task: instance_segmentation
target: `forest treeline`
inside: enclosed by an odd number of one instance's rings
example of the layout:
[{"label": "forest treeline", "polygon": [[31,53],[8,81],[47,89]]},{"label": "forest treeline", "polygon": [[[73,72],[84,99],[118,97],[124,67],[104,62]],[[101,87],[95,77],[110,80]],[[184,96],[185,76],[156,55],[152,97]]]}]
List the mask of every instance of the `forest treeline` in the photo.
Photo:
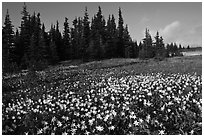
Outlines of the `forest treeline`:
[{"label": "forest treeline", "polygon": [[7,11],[4,24],[2,30],[2,60],[3,72],[12,72],[16,70],[28,69],[37,70],[43,69],[49,65],[54,65],[61,61],[79,59],[83,61],[98,60],[112,58],[139,58],[143,59],[150,58],[158,58],[162,59],[166,57],[180,55],[181,44],[179,47],[176,43],[164,44],[162,36],[160,36],[158,31],[153,41],[148,29],[145,30],[145,36],[143,40],[138,43],[132,40],[128,30],[128,25],[124,23],[121,8],[118,11],[118,22],[117,24],[114,15],[110,15],[106,21],[102,13],[100,5],[96,14],[90,19],[87,9],[85,7],[84,17],[77,17],[73,20],[71,26],[68,22],[68,17],[65,17],[62,33],[61,31],[60,33],[58,21],[50,27],[49,31],[46,32],[45,25],[41,22],[40,13],[29,14],[26,4],[24,3],[23,7],[20,27],[14,32],[14,27],[10,18],[8,10]]}]

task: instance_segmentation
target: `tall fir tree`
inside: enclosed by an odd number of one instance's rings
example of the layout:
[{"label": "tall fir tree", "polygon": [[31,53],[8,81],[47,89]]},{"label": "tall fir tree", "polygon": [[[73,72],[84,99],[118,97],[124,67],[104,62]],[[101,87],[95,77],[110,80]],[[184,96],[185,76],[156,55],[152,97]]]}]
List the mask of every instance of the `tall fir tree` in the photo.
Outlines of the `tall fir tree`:
[{"label": "tall fir tree", "polygon": [[42,30],[41,33],[43,34],[41,34],[43,38],[42,42],[43,42],[44,45],[45,43],[45,51],[44,58],[46,61],[47,63],[49,59],[49,36],[47,32],[45,30],[45,26],[43,22],[42,26]]},{"label": "tall fir tree", "polygon": [[20,36],[18,29],[16,29],[15,38],[15,52],[14,50],[15,54],[14,52],[15,56],[15,61],[17,64],[17,66],[20,66],[21,60],[20,55],[21,57],[21,51],[22,53],[21,49]]},{"label": "tall fir tree", "polygon": [[152,39],[148,29],[146,27],[145,34],[145,39],[144,37],[143,42],[142,49],[141,49],[139,54],[140,58],[146,59],[144,58],[150,58],[154,57],[154,49],[152,45]]},{"label": "tall fir tree", "polygon": [[99,60],[103,58],[104,58],[105,54],[105,35],[104,37],[105,29],[105,23],[104,18],[102,14],[101,8],[99,5],[98,10],[98,12],[97,13],[92,20],[91,29],[91,34],[92,32],[91,39],[90,52],[92,58]]},{"label": "tall fir tree", "polygon": [[116,43],[117,41],[117,33],[115,20],[114,15],[110,16],[110,14],[107,22],[106,31],[106,45],[105,50],[106,54],[106,58],[110,58],[117,57],[117,51],[116,53],[117,49]]},{"label": "tall fir tree", "polygon": [[3,32],[4,36],[3,37],[5,44],[6,47],[3,49],[5,49],[7,53],[9,58],[8,58],[9,60],[7,61],[12,62],[14,61],[14,57],[13,52],[15,48],[15,46],[13,26],[9,15],[8,8],[7,11],[4,24],[3,28]]},{"label": "tall fir tree", "polygon": [[63,50],[65,50],[60,53],[65,55],[64,56],[63,60],[69,59],[73,59],[73,55],[72,52],[73,52],[70,42],[70,32],[69,27],[68,18],[65,17],[64,27],[63,34]]},{"label": "tall fir tree", "polygon": [[125,52],[124,43],[123,37],[124,31],[124,29],[123,22],[124,24],[123,20],[121,8],[119,8],[119,12],[117,13],[119,13],[118,26],[118,36],[117,49],[117,53],[118,57],[125,57],[125,53],[124,50]]},{"label": "tall fir tree", "polygon": [[123,42],[124,46],[123,44],[125,52],[124,58],[125,57],[130,57],[131,45],[135,45],[134,44],[132,41],[129,33],[127,23],[124,29],[123,36]]},{"label": "tall fir tree", "polygon": [[27,62],[28,58],[28,51],[30,44],[31,33],[30,26],[30,22],[29,13],[28,13],[26,4],[24,2],[23,11],[21,12],[22,16],[22,17],[20,29],[20,35],[21,51],[20,49],[21,53],[20,55],[21,61],[21,67],[24,69],[28,68],[27,67],[26,63],[27,64],[26,60]]},{"label": "tall fir tree", "polygon": [[2,31],[2,62],[3,60],[2,64],[3,70],[4,72],[9,71],[11,71],[11,65],[14,65],[12,64],[16,61],[15,58],[16,58],[15,53],[15,48],[16,48],[15,46],[13,26],[9,15],[8,8],[7,11],[4,24]]},{"label": "tall fir tree", "polygon": [[155,38],[155,43],[153,44],[155,44],[154,48],[154,52],[155,56],[161,58],[161,57],[164,58],[165,56],[165,49],[163,39],[162,37],[159,37],[159,32],[157,31]]},{"label": "tall fir tree", "polygon": [[57,53],[60,61],[65,60],[65,58],[63,52],[65,51],[63,47],[62,40],[62,36],[60,31],[59,30],[59,23],[57,19],[56,25],[54,39],[57,49]]},{"label": "tall fir tree", "polygon": [[49,59],[49,63],[53,65],[57,64],[57,63],[59,60],[58,52],[57,51],[57,47],[55,41],[55,27],[52,23],[51,26],[51,28],[49,32],[49,56],[50,54]]},{"label": "tall fir tree", "polygon": [[83,40],[82,38],[83,42],[82,49],[81,48],[82,55],[82,59],[83,61],[87,61],[89,57],[88,53],[88,49],[90,41],[90,29],[89,22],[90,24],[89,20],[89,16],[87,11],[87,7],[86,6],[83,20]]},{"label": "tall fir tree", "polygon": [[78,43],[79,45],[78,38],[78,25],[77,27],[78,22],[77,18],[75,18],[72,23],[73,23],[73,27],[71,29],[71,46],[72,52],[71,57],[74,59],[78,59],[79,57],[79,47]]}]

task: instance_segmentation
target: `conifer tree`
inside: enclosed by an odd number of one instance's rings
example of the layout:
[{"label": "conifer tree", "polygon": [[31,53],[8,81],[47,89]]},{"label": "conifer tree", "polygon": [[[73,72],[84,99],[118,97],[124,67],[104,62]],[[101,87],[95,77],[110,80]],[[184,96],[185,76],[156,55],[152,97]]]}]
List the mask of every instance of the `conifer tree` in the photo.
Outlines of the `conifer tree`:
[{"label": "conifer tree", "polygon": [[64,54],[64,50],[65,51],[63,47],[62,40],[61,32],[59,30],[59,23],[57,20],[56,25],[54,36],[54,39],[53,39],[55,42],[57,49],[57,53],[60,61],[65,60]]},{"label": "conifer tree", "polygon": [[159,32],[157,31],[155,38],[155,45],[154,49],[155,53],[155,56],[161,58],[161,57],[164,58],[165,56],[165,49],[163,39],[162,37],[159,37]]},{"label": "conifer tree", "polygon": [[131,55],[130,54],[131,48],[131,44],[134,48],[134,45],[129,34],[127,23],[124,29],[123,36],[123,42],[124,46],[123,44],[125,52],[124,58],[125,57],[130,57]]},{"label": "conifer tree", "polygon": [[150,58],[154,57],[154,51],[152,45],[152,39],[148,29],[146,27],[145,34],[145,39],[144,37],[143,42],[142,49],[141,49],[139,54],[140,58]]},{"label": "conifer tree", "polygon": [[39,52],[38,50],[40,57],[39,55],[39,60],[42,60],[40,61],[45,63],[48,61],[46,61],[48,56],[46,44],[45,34],[43,29],[41,30],[40,31],[38,36],[39,36],[38,46],[39,44]]},{"label": "conifer tree", "polygon": [[90,24],[89,20],[89,16],[87,11],[87,7],[86,6],[83,20],[83,43],[81,53],[82,51],[82,60],[85,61],[87,60],[89,55],[88,56],[88,52],[87,50],[89,46],[90,40],[90,29],[89,22]]},{"label": "conifer tree", "polygon": [[55,26],[51,25],[51,28],[49,34],[50,41],[49,42],[49,56],[50,54],[49,59],[49,63],[53,65],[54,65],[59,61],[59,57],[57,51],[57,47],[55,41],[54,42],[55,36]]},{"label": "conifer tree", "polygon": [[104,58],[105,54],[105,38],[104,33],[105,35],[105,23],[100,6],[98,7],[98,11],[97,13],[92,20],[91,29],[91,34],[92,32],[91,39],[92,37],[91,45],[90,49],[93,49],[90,51],[91,53],[92,58],[100,60],[100,59]]},{"label": "conifer tree", "polygon": [[47,32],[45,32],[45,26],[43,22],[42,26],[42,30],[41,33],[43,34],[41,34],[44,40],[42,40],[43,42],[44,45],[45,43],[45,53],[44,58],[46,61],[47,63],[49,59],[49,37]]},{"label": "conifer tree", "polygon": [[63,49],[65,52],[62,51],[61,54],[64,54],[65,58],[64,56],[63,60],[68,59],[72,59],[73,58],[71,45],[70,44],[70,35],[69,26],[68,19],[69,18],[65,17],[64,27],[63,34]]},{"label": "conifer tree", "polygon": [[113,42],[112,33],[112,29],[111,18],[109,14],[109,17],[107,21],[106,32],[106,38],[107,40],[105,46],[105,54],[106,58],[110,58],[113,57],[113,51],[114,53],[112,43]]},{"label": "conifer tree", "polygon": [[17,66],[20,66],[21,60],[20,56],[22,51],[21,50],[21,46],[22,48],[20,41],[20,35],[18,29],[16,29],[15,38],[15,48],[14,52],[15,56],[15,61],[17,64]]},{"label": "conifer tree", "polygon": [[179,48],[181,51],[182,47],[181,44],[179,44]]},{"label": "conifer tree", "polygon": [[7,46],[3,48],[6,50],[6,54],[9,54],[7,55],[9,60],[7,61],[12,62],[14,61],[14,54],[13,56],[14,52],[13,54],[15,48],[14,41],[14,34],[12,22],[11,22],[8,10],[7,11],[4,24],[3,29],[3,41],[5,42],[5,46]]},{"label": "conifer tree", "polygon": [[71,43],[72,55],[71,55],[73,59],[78,59],[79,57],[79,47],[78,43],[79,45],[78,36],[78,25],[77,27],[78,21],[76,17],[73,21],[73,28],[71,28]]},{"label": "conifer tree", "polygon": [[21,66],[24,70],[25,69],[27,68],[26,64],[28,64],[24,61],[28,60],[28,51],[30,43],[31,33],[30,26],[30,22],[29,13],[28,13],[26,4],[24,2],[23,11],[20,13],[22,14],[22,18],[20,30],[20,35],[21,51],[20,49],[21,53],[20,55],[21,61]]},{"label": "conifer tree", "polygon": [[3,70],[4,72],[11,71],[10,67],[14,64],[15,60],[15,46],[13,26],[11,21],[10,18],[9,13],[7,8],[7,11],[4,24],[2,31],[2,57],[3,61],[2,66],[3,64]]},{"label": "conifer tree", "polygon": [[123,32],[124,34],[123,20],[121,8],[119,8],[119,13],[118,28],[118,36],[117,49],[117,53],[118,57],[125,57],[125,51],[124,53],[125,49],[124,47]]}]

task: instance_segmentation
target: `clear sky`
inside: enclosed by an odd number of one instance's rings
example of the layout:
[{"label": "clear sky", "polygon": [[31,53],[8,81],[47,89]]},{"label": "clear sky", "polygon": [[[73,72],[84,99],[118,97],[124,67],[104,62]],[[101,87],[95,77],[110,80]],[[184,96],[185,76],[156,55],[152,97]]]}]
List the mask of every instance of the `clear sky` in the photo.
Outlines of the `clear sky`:
[{"label": "clear sky", "polygon": [[[114,14],[116,19],[116,23],[118,23],[118,8],[121,7],[125,25],[128,24],[129,28],[130,35],[134,40],[141,41],[144,36],[144,33],[146,26],[149,30],[153,38],[155,35],[157,30],[159,31],[160,35],[162,35],[165,43],[174,42],[180,43],[185,46],[189,45],[194,46],[202,46],[202,2],[180,2],[182,3],[174,2],[170,3],[166,2],[162,3],[158,2],[144,2],[146,3],[133,2],[83,2],[85,3],[79,2],[26,2],[27,8],[30,14],[33,14],[33,12],[40,12],[41,16],[41,21],[44,22],[46,29],[49,30],[51,23],[56,24],[57,19],[59,23],[61,31],[63,28],[64,17],[68,17],[70,25],[72,25],[72,22],[75,17],[83,17],[85,7],[87,6],[90,20],[98,10],[98,6],[101,6],[102,12],[106,20],[107,20],[109,14]],[[9,9],[10,17],[15,28],[20,27],[21,18],[21,14],[23,3],[21,2],[2,2],[2,24],[5,19],[6,10]]]}]

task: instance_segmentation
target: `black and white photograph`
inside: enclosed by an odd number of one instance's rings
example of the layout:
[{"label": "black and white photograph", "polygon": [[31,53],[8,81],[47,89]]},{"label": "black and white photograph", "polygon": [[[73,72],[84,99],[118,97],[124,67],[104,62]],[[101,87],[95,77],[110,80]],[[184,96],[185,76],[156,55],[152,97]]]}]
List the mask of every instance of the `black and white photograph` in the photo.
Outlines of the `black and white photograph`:
[{"label": "black and white photograph", "polygon": [[1,123],[2,135],[202,135],[202,2],[142,2],[132,1],[128,2],[106,1],[66,1],[19,1],[12,2],[2,1],[2,17],[1,78],[2,82],[1,99]]}]

